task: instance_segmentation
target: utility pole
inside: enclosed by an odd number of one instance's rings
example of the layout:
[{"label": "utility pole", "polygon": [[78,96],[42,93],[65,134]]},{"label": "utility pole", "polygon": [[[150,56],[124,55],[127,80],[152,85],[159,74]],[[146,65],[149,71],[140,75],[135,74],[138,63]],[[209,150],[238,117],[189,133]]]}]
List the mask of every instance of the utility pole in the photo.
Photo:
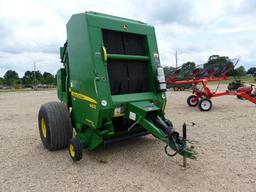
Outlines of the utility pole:
[{"label": "utility pole", "polygon": [[178,67],[178,58],[177,49],[175,52],[175,58],[176,66],[176,70]]},{"label": "utility pole", "polygon": [[34,86],[36,86],[37,79],[36,78],[36,65],[35,60],[33,64],[34,66]]}]

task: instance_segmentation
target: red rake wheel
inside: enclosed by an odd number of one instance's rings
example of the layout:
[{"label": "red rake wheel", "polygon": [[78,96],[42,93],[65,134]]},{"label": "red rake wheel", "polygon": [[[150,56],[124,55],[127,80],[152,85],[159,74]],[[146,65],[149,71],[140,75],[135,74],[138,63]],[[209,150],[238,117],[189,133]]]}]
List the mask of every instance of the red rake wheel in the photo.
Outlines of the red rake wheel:
[{"label": "red rake wheel", "polygon": [[197,97],[194,95],[192,95],[188,97],[187,100],[187,104],[191,107],[196,107],[197,106],[199,101]]},{"label": "red rake wheel", "polygon": [[212,107],[212,103],[210,99],[204,98],[205,99],[201,99],[198,104],[199,109],[202,111],[210,111]]}]

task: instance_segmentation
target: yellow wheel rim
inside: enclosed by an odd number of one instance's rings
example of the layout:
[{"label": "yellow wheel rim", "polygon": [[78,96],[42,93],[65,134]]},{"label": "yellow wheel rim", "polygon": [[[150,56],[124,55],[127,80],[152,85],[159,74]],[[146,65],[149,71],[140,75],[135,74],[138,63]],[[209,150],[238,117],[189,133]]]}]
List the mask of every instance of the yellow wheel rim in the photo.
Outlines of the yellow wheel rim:
[{"label": "yellow wheel rim", "polygon": [[73,144],[70,144],[69,146],[69,150],[71,157],[73,157],[74,159],[75,155],[75,152]]},{"label": "yellow wheel rim", "polygon": [[42,134],[45,139],[47,136],[46,126],[44,118],[41,119],[41,124]]}]

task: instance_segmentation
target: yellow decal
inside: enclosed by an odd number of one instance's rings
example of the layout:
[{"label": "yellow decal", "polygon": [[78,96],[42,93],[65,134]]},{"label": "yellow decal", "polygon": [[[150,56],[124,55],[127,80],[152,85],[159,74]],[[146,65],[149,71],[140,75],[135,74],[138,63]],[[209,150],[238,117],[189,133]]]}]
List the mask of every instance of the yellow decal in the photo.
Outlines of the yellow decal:
[{"label": "yellow decal", "polygon": [[164,113],[166,106],[166,99],[164,99],[164,101],[162,110]]},{"label": "yellow decal", "polygon": [[107,52],[105,47],[103,46],[102,45],[103,55],[103,61],[106,62],[107,62]]},{"label": "yellow decal", "polygon": [[89,105],[90,108],[96,109],[96,105],[91,103]]},{"label": "yellow decal", "polygon": [[87,101],[91,103],[97,104],[97,101],[92,98],[82,94],[72,91],[71,90],[71,95],[76,98],[78,99]]},{"label": "yellow decal", "polygon": [[118,117],[126,115],[123,113],[120,114],[114,114],[114,117]]}]

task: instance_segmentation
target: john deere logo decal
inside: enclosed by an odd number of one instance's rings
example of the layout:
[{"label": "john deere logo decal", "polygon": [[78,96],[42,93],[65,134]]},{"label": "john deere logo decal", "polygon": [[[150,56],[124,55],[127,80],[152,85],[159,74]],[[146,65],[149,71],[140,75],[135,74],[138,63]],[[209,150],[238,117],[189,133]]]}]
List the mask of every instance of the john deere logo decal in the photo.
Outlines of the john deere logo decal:
[{"label": "john deere logo decal", "polygon": [[128,25],[126,24],[124,24],[123,27],[124,30],[127,30],[128,29]]}]

